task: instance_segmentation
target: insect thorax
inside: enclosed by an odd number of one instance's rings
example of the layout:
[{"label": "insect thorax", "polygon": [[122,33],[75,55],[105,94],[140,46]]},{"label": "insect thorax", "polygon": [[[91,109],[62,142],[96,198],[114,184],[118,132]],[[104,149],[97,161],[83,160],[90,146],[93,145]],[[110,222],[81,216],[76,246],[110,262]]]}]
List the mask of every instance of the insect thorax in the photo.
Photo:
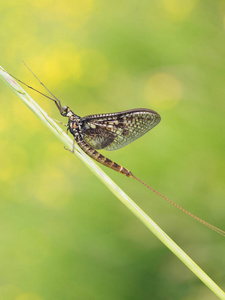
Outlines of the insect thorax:
[{"label": "insect thorax", "polygon": [[81,130],[82,123],[81,118],[78,116],[74,114],[70,116],[68,120],[68,128],[72,135],[76,138],[80,135],[82,134],[82,128]]}]

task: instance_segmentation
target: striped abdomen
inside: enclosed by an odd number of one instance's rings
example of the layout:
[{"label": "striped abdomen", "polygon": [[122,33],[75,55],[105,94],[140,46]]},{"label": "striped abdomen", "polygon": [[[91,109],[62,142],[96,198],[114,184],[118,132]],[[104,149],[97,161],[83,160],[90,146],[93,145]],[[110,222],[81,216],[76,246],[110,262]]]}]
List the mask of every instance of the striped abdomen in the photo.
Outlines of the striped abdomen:
[{"label": "striped abdomen", "polygon": [[127,169],[109,159],[104,156],[97,151],[93,148],[83,139],[79,140],[77,142],[80,148],[89,156],[98,162],[112,169],[129,177],[133,177],[133,174]]}]

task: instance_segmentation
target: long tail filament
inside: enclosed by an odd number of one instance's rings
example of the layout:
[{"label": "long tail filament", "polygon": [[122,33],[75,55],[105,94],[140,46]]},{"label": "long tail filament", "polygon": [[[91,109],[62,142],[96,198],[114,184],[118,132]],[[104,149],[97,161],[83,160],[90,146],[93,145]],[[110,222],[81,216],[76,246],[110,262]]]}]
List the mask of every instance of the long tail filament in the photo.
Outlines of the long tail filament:
[{"label": "long tail filament", "polygon": [[219,234],[223,236],[225,236],[225,231],[222,230],[205,221],[193,214],[183,208],[177,204],[160,193],[151,187],[134,175],[132,174],[131,178],[132,177],[138,181],[149,189],[156,194],[174,206],[182,211],[196,220],[209,228],[213,230]]}]

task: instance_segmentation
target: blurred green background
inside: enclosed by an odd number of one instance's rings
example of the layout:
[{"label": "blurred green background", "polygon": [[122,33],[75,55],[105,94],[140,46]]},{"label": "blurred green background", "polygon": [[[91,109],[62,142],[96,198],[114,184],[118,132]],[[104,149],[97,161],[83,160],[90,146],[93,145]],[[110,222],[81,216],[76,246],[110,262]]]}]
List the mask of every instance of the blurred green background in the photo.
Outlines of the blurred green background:
[{"label": "blurred green background", "polygon": [[[160,113],[162,120],[160,124],[141,139],[115,152],[101,151],[105,155],[128,168],[137,176],[188,210],[218,227],[225,229],[225,173],[224,151],[225,147],[225,91],[224,87],[225,59],[225,1],[175,0],[143,0],[139,1],[117,0],[60,0],[18,1],[0,3],[1,41],[0,54],[2,66],[9,72],[42,91],[41,87],[21,63],[22,58],[58,98],[81,116],[90,114],[112,112],[141,107],[151,108]],[[214,295],[120,203],[80,161],[64,150],[63,146],[2,82],[0,86],[0,249],[0,300],[117,299],[217,299]],[[174,208],[135,181],[104,167],[106,172],[223,288],[225,276],[224,239]],[[64,121],[53,103],[35,93],[28,91],[45,110],[54,118]]]}]

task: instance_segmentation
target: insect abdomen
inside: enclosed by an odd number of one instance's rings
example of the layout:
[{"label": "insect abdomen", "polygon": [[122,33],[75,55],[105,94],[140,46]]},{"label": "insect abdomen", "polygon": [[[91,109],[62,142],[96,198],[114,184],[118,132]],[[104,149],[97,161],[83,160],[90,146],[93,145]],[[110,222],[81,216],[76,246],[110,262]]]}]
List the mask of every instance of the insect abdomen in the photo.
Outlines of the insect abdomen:
[{"label": "insect abdomen", "polygon": [[101,154],[93,148],[83,139],[82,140],[78,140],[77,142],[79,146],[85,153],[98,162],[112,169],[129,177],[133,177],[133,174],[129,170],[118,164],[107,158]]}]

